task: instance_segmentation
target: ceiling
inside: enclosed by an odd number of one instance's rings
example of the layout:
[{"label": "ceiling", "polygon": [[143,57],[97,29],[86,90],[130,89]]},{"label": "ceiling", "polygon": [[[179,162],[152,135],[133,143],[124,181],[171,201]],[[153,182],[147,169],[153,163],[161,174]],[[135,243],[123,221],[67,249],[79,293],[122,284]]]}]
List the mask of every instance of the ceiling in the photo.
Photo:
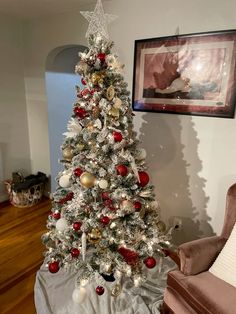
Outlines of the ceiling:
[{"label": "ceiling", "polygon": [[[25,19],[35,18],[67,12],[75,12],[85,8],[83,7],[87,4],[95,4],[97,0],[0,0],[0,12],[5,14],[15,16],[21,18],[27,18]],[[104,0],[109,1],[111,0]]]}]

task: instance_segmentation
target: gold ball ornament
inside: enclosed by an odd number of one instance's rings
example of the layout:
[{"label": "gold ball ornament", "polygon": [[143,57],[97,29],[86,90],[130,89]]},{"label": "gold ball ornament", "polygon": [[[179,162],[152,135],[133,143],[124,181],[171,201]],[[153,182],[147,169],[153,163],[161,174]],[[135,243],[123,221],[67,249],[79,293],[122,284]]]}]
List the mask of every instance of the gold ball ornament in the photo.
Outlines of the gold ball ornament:
[{"label": "gold ball ornament", "polygon": [[93,122],[90,122],[87,126],[86,128],[91,132],[94,131],[94,127]]},{"label": "gold ball ornament", "polygon": [[141,219],[143,219],[145,215],[146,211],[144,207],[140,210],[139,214]]},{"label": "gold ball ornament", "polygon": [[106,98],[110,101],[114,98],[115,94],[115,90],[113,86],[111,86],[113,85],[109,86],[106,92]]},{"label": "gold ball ornament", "polygon": [[94,107],[92,110],[92,115],[94,119],[95,117],[95,119],[99,117],[100,111],[99,107]]},{"label": "gold ball ornament", "polygon": [[73,148],[70,146],[66,147],[62,150],[62,152],[63,158],[68,161],[71,161],[74,155],[73,152]]},{"label": "gold ball ornament", "polygon": [[104,74],[102,73],[93,73],[91,77],[91,81],[94,85],[103,84],[104,76]]},{"label": "gold ball ornament", "polygon": [[87,188],[90,188],[94,186],[96,178],[95,179],[94,175],[88,172],[84,172],[80,177],[80,181],[83,186]]},{"label": "gold ball ornament", "polygon": [[122,289],[120,284],[116,284],[112,289],[111,291],[111,295],[114,297],[116,297],[120,294]]},{"label": "gold ball ornament", "polygon": [[80,151],[82,151],[84,149],[85,145],[81,143],[78,143],[76,146],[76,148]]},{"label": "gold ball ornament", "polygon": [[88,241],[93,244],[95,244],[99,243],[102,237],[101,231],[97,228],[93,228],[95,229],[92,229],[90,233],[88,235]]},{"label": "gold ball ornament", "polygon": [[166,224],[162,221],[158,221],[156,225],[157,225],[157,228],[159,232],[164,233],[166,230]]},{"label": "gold ball ornament", "polygon": [[118,119],[119,119],[120,114],[119,109],[113,107],[109,110],[108,115],[110,116],[117,120]]},{"label": "gold ball ornament", "polygon": [[122,105],[122,103],[121,99],[120,99],[117,97],[116,96],[114,103],[114,107],[118,109],[120,109]]}]

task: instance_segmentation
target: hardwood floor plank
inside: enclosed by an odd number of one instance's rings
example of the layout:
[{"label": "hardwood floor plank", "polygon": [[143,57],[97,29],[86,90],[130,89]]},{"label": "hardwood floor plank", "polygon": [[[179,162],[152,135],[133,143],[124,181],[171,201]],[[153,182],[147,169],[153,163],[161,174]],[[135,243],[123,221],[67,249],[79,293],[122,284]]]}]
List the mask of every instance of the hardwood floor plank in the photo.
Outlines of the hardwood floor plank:
[{"label": "hardwood floor plank", "polygon": [[41,242],[41,236],[46,230],[46,220],[50,210],[51,206],[50,200],[45,198],[42,202],[31,208],[16,208],[9,204],[5,203],[0,207],[0,313],[13,314],[24,313],[31,314],[35,314],[33,298],[33,290],[36,273],[43,261],[43,252],[45,249]]}]

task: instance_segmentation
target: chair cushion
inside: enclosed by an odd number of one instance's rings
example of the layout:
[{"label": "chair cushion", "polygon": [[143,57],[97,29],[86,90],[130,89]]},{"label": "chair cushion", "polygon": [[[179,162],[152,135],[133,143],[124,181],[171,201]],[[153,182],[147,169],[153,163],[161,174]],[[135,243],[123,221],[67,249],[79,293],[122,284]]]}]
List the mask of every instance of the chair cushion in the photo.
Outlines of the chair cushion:
[{"label": "chair cushion", "polygon": [[197,313],[206,314],[232,314],[232,312],[236,307],[236,288],[216,277],[208,271],[192,276],[185,276],[182,272],[178,271],[173,271],[169,273],[167,281],[167,285],[173,289],[178,292],[178,294],[188,302]]},{"label": "chair cushion", "polygon": [[215,261],[209,270],[212,274],[230,284],[236,288],[236,235],[236,224],[235,224],[229,237],[226,243]]}]

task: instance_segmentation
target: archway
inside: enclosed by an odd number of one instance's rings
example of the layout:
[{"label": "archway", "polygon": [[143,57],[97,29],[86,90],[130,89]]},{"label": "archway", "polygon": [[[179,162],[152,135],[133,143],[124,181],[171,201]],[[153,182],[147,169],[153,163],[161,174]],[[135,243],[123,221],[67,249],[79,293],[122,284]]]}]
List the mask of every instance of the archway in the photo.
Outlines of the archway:
[{"label": "archway", "polygon": [[48,112],[49,134],[50,155],[51,175],[52,178],[51,183],[51,192],[55,191],[56,187],[56,183],[55,178],[60,170],[62,169],[62,165],[58,162],[61,157],[60,147],[63,141],[63,134],[66,130],[66,126],[72,112],[72,106],[76,99],[76,93],[75,86],[81,84],[79,76],[74,73],[75,66],[79,60],[78,52],[86,50],[86,47],[79,45],[66,45],[68,46],[63,46],[53,49],[49,54],[46,61],[46,71],[45,76],[48,101]]}]

